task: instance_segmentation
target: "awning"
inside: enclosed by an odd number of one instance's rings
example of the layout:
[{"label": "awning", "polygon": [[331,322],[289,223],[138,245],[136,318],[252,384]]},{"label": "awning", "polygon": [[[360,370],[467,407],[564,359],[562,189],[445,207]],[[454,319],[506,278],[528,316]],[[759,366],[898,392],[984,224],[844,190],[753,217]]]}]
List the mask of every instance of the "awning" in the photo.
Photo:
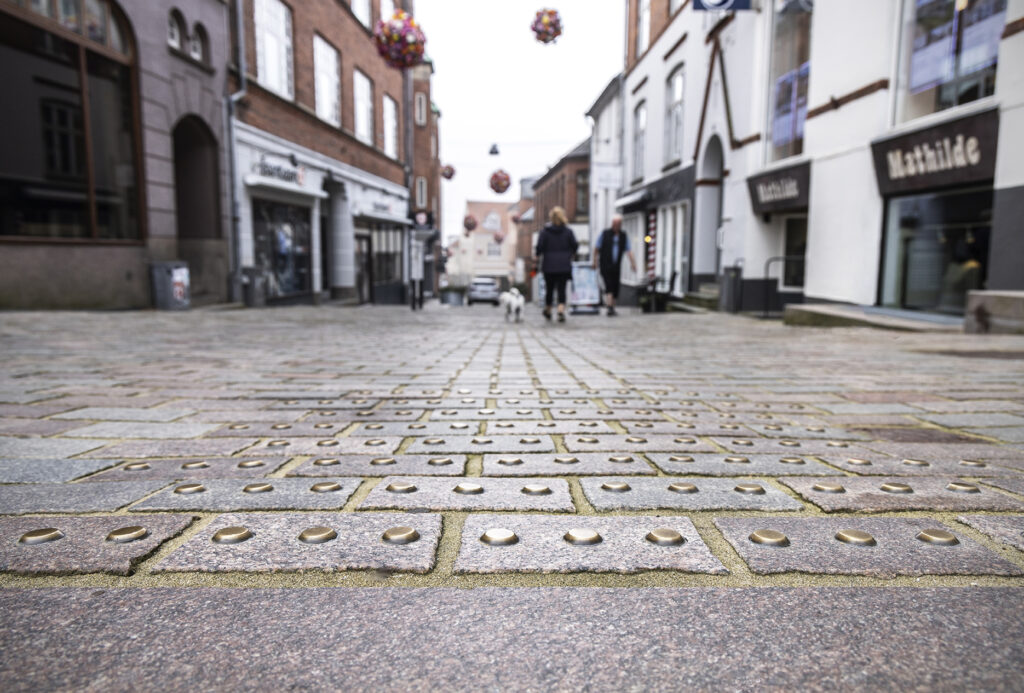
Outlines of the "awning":
[{"label": "awning", "polygon": [[649,190],[644,189],[624,196],[615,201],[614,207],[620,209],[625,212],[633,210],[642,207],[645,203],[651,199],[651,194]]}]

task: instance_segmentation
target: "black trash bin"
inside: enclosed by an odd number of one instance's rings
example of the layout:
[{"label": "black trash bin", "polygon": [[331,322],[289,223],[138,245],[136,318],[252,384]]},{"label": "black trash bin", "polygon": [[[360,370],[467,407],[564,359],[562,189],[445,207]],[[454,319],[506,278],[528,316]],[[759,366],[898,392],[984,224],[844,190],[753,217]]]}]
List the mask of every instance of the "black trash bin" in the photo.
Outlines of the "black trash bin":
[{"label": "black trash bin", "polygon": [[262,268],[254,267],[246,267],[242,269],[242,286],[243,300],[246,307],[261,307],[266,305],[267,281],[266,273]]},{"label": "black trash bin", "polygon": [[720,311],[725,312],[736,313],[740,311],[742,302],[742,266],[738,265],[723,268],[723,273],[720,280],[719,307]]},{"label": "black trash bin", "polygon": [[154,307],[159,310],[186,310],[190,308],[190,277],[188,264],[182,261],[151,262],[151,278]]}]

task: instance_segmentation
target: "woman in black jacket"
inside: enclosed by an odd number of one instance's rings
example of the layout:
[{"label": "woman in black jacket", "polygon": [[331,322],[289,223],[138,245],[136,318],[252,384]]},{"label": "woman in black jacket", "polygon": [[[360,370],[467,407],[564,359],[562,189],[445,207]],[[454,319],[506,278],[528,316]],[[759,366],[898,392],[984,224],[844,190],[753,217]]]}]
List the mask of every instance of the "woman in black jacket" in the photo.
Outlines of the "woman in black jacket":
[{"label": "woman in black jacket", "polygon": [[544,315],[546,319],[551,320],[553,299],[556,291],[558,299],[558,322],[565,322],[566,284],[571,279],[572,265],[578,246],[578,242],[573,232],[567,225],[567,218],[564,208],[555,206],[549,214],[550,223],[543,228],[539,235],[535,251],[540,268],[544,275],[546,289]]}]

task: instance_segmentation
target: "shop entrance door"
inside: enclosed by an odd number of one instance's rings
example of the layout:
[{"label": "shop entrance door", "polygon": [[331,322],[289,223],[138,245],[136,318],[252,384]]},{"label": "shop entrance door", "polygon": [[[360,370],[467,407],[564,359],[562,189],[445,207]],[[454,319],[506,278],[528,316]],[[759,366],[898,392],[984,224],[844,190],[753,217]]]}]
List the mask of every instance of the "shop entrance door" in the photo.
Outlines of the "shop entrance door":
[{"label": "shop entrance door", "polygon": [[265,272],[267,277],[267,299],[288,299],[311,295],[312,291],[311,217],[309,208],[254,198],[252,204],[256,262]]},{"label": "shop entrance door", "polygon": [[356,285],[359,303],[369,303],[373,301],[372,289],[373,285],[372,264],[372,251],[371,240],[369,236],[356,236],[355,260],[356,278]]}]

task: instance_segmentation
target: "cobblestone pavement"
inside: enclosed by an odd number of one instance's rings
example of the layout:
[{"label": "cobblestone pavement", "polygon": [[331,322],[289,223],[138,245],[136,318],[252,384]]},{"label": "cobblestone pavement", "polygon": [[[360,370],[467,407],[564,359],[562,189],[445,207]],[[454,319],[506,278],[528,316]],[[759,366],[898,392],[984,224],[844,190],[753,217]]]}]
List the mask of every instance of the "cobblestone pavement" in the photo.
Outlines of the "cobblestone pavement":
[{"label": "cobblestone pavement", "polygon": [[1024,689],[1024,338],[793,328],[728,315],[574,316],[564,325],[546,323],[531,309],[523,324],[508,324],[491,308],[449,309],[434,305],[418,315],[399,308],[206,309],[183,313],[6,313],[0,315],[0,680],[3,690],[168,688],[531,689],[763,688],[947,690]]}]

